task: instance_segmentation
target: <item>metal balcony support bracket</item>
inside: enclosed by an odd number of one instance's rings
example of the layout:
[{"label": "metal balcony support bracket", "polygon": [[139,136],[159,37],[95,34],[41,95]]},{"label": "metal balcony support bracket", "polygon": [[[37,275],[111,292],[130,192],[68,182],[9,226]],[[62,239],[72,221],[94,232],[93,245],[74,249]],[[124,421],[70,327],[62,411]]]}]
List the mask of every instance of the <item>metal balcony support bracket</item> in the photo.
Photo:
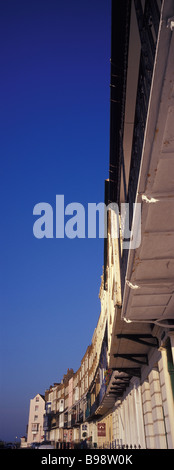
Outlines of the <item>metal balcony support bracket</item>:
[{"label": "metal balcony support bracket", "polygon": [[113,387],[114,386],[118,385],[119,386],[125,387],[129,385],[130,379],[130,377],[128,380],[113,382],[112,383]]},{"label": "metal balcony support bracket", "polygon": [[[129,376],[132,377],[134,376],[140,378],[141,376],[141,368],[139,367],[140,368],[132,367],[119,367],[115,368],[112,368],[113,371],[116,371],[125,373]],[[120,380],[120,377],[119,378]]]},{"label": "metal balcony support bracket", "polygon": [[130,381],[130,378],[127,376],[119,376],[117,377],[118,376],[114,377],[115,380],[120,381],[124,383],[126,383]]},{"label": "metal balcony support bracket", "polygon": [[112,394],[113,394],[120,397],[124,394],[125,390],[126,389],[113,389],[109,391],[109,395]]},{"label": "metal balcony support bracket", "polygon": [[123,388],[118,388],[112,387],[111,386],[110,391],[115,391],[117,393],[118,392],[119,393],[124,391]]},{"label": "metal balcony support bracket", "polygon": [[114,358],[121,358],[126,359],[130,361],[134,362],[138,364],[144,365],[148,365],[148,359],[147,354],[114,354]]},{"label": "metal balcony support bracket", "polygon": [[[116,335],[118,339],[127,339],[134,342],[144,345],[151,346],[149,347],[159,348],[159,343],[158,338],[153,336],[150,334],[118,334]],[[146,341],[147,339],[151,340],[153,341]]]},{"label": "metal balcony support bracket", "polygon": [[117,393],[117,391],[121,392],[120,391],[124,392],[125,390],[129,385],[130,380],[130,376],[126,381],[120,381],[120,380],[117,382],[113,382],[111,387],[110,388],[111,391],[115,390]]}]

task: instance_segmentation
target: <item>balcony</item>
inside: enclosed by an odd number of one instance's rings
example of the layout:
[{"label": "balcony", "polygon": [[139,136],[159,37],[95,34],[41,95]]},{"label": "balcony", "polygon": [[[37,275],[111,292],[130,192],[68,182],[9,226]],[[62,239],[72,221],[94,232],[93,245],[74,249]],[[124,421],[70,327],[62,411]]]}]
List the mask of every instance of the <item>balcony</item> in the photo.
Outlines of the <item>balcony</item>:
[{"label": "balcony", "polygon": [[[174,129],[173,125],[174,111],[174,88],[173,67],[174,45],[174,34],[171,19],[174,14],[174,5],[172,0],[164,0],[161,10],[161,16],[158,33],[158,39],[155,51],[155,62],[150,49],[147,50],[147,57],[151,57],[150,80],[147,76],[147,70],[141,65],[141,83],[144,82],[143,95],[145,99],[145,84],[149,85],[145,109],[140,117],[138,111],[141,107],[139,103],[140,99],[137,94],[136,112],[128,193],[128,201],[141,203],[141,245],[133,250],[129,250],[129,256],[124,249],[124,268],[122,274],[123,298],[122,318],[139,323],[144,321],[166,327],[174,327],[174,321],[173,309],[174,301],[173,287],[174,269],[173,253],[174,239],[174,207],[173,203],[174,197],[173,181],[174,161],[173,153],[174,149]],[[140,20],[140,33],[142,36],[141,25]],[[143,124],[140,129],[140,119]],[[151,5],[156,2],[147,2]],[[126,285],[123,280],[126,276]],[[136,144],[139,139],[139,146]]]},{"label": "balcony", "polygon": [[[89,420],[94,419],[95,415],[95,413],[100,404],[100,394],[98,394],[95,399],[95,400],[91,406],[88,401],[88,404],[85,415],[86,420],[91,421]],[[97,416],[96,417],[97,419]]]},{"label": "balcony", "polygon": [[[131,154],[129,163],[123,152],[123,132],[120,136],[120,148],[122,154],[120,158],[121,165],[120,172],[123,172],[124,186],[124,196],[125,202],[129,203],[129,218],[130,228],[132,227],[133,217],[133,205],[136,201],[140,171],[142,160],[142,153],[144,144],[144,140],[147,126],[147,118],[149,111],[149,106],[152,89],[152,80],[154,72],[154,68],[158,38],[160,19],[160,12],[157,1],[153,0],[153,2],[146,0],[144,10],[143,8],[141,0],[134,0],[136,20],[137,19],[139,37],[141,45],[136,99],[135,104],[135,110],[132,137],[132,142],[130,141]],[[122,265],[122,296],[124,292],[125,282],[129,250],[125,249],[123,251],[121,263]],[[133,34],[130,30],[130,35],[129,48],[131,48],[131,33],[133,37]],[[128,182],[126,182],[125,177],[126,171]],[[127,121],[127,116],[125,110],[125,121]],[[121,195],[121,182],[120,185],[120,191],[119,198]],[[129,94],[133,92],[128,88]],[[129,174],[128,172],[129,164],[130,165]],[[130,100],[129,96],[125,99]]]},{"label": "balcony", "polygon": [[76,416],[77,415],[73,414],[72,415],[68,417],[68,428],[71,428],[75,426],[76,422]]},{"label": "balcony", "polygon": [[[174,296],[173,292],[174,264],[173,250],[174,242],[174,187],[173,183],[174,165],[174,73],[173,59],[174,53],[174,5],[173,0],[153,1],[133,0],[132,5],[135,18],[139,48],[139,55],[135,55],[134,31],[131,24],[129,35],[124,30],[124,21],[128,20],[127,30],[129,30],[129,18],[125,15],[124,5],[131,2],[124,0],[121,16],[117,3],[113,1],[113,31],[122,20],[121,33],[123,28],[123,41],[112,39],[111,70],[111,103],[110,176],[106,183],[105,203],[116,202],[119,208],[122,202],[129,203],[129,228],[132,232],[129,245],[125,249],[123,229],[121,233],[123,240],[118,239],[119,248],[115,252],[112,238],[105,239],[104,260],[104,290],[112,289],[112,263],[109,259],[108,249],[112,251],[115,270],[121,277],[121,303],[114,304],[114,320],[112,333],[110,337],[108,367],[112,369],[114,377],[98,409],[104,414],[105,409],[111,407],[114,400],[119,400],[132,377],[141,378],[142,367],[148,364],[150,349],[159,347],[154,325],[170,328],[174,328]],[[125,63],[121,75],[125,85],[124,91],[118,86],[116,68],[121,53],[119,46],[124,48]],[[136,233],[135,219],[141,204],[141,222],[136,224],[141,228],[141,238],[140,245],[134,248],[132,239]],[[132,78],[134,69],[131,65],[130,55],[125,53],[132,50],[137,69],[136,84]],[[131,135],[128,148],[124,132],[127,125],[131,125]],[[134,91],[134,96],[130,120],[129,105]],[[108,236],[110,233],[112,219],[108,217]],[[93,410],[87,410],[89,417]],[[135,207],[133,203],[138,203],[139,207]]]},{"label": "balcony", "polygon": [[98,394],[94,402],[91,406],[91,415],[95,414],[95,412],[97,409],[100,403],[100,395]]},{"label": "balcony", "polygon": [[51,413],[50,413],[47,415],[48,414],[44,415],[43,422],[43,430],[45,431],[49,431],[51,427]]},{"label": "balcony", "polygon": [[39,430],[39,423],[33,423],[32,426],[32,434],[37,434]]}]

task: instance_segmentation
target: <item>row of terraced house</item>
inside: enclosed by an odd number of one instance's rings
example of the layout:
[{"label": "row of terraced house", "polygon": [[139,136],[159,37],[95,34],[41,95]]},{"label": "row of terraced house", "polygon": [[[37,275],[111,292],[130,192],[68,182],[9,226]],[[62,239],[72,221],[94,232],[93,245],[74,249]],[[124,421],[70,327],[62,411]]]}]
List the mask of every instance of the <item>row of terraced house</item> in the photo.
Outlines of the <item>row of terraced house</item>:
[{"label": "row of terraced house", "polygon": [[[44,394],[44,413],[42,438],[51,441],[57,447],[85,446],[103,448],[131,447],[140,448],[174,448],[174,261],[174,59],[174,0],[112,0],[112,13],[110,107],[110,148],[109,177],[105,182],[105,204],[116,203],[119,208],[119,215],[111,208],[107,215],[107,236],[104,240],[104,264],[99,295],[101,306],[101,310],[91,343],[87,348],[83,358],[79,358],[80,368],[75,372],[70,368],[62,379],[61,383],[55,383]],[[129,243],[124,235],[124,225],[121,215],[121,206],[124,202],[129,204],[129,225],[131,233]],[[136,232],[139,203],[141,207],[141,241],[136,243]],[[112,227],[117,227],[120,237],[112,237]],[[37,433],[33,431],[33,439],[37,439]]]}]

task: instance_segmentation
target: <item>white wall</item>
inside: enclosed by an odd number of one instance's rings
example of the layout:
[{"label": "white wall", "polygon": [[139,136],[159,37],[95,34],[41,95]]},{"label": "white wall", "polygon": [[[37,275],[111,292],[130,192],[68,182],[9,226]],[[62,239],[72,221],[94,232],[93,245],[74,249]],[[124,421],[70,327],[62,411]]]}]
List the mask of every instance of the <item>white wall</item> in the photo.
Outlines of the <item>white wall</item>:
[{"label": "white wall", "polygon": [[30,400],[29,419],[28,424],[27,445],[31,444],[34,442],[41,442],[43,439],[44,432],[43,431],[43,417],[45,409],[45,401],[41,396],[40,394],[37,394],[34,398]]}]

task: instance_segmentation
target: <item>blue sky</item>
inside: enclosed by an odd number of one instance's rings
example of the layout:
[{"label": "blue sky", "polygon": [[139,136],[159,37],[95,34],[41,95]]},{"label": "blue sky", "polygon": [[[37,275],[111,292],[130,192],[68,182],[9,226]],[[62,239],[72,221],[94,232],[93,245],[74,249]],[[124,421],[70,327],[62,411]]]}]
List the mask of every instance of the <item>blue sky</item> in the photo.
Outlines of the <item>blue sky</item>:
[{"label": "blue sky", "polygon": [[55,225],[55,209],[56,195],[65,194],[65,205],[72,202],[80,202],[87,209],[88,202],[101,202],[104,198],[104,181],[108,176],[109,159],[110,71],[110,37],[111,9],[110,0],[90,0],[86,2],[73,0],[2,0],[0,7],[1,80],[0,95],[1,109],[0,114],[1,170],[1,230],[0,234],[1,246],[0,260],[1,264],[1,361],[0,365],[1,381],[1,418],[0,439],[12,440],[25,434],[29,408],[29,400],[39,393],[43,393],[52,383],[60,380],[68,367],[76,371],[91,339],[100,313],[99,292],[103,261],[103,239],[36,239],[33,235],[33,206],[40,202],[47,202],[53,206]]}]

